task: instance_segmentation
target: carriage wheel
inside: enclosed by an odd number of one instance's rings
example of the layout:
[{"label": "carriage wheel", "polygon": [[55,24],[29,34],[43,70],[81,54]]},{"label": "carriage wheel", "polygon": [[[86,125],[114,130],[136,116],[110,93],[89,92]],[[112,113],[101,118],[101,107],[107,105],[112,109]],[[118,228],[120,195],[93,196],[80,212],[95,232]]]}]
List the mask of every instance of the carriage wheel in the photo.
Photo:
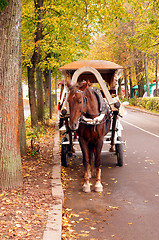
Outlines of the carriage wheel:
[{"label": "carriage wheel", "polygon": [[64,121],[63,117],[60,117],[59,122],[59,128],[61,128],[63,126],[64,122]]},{"label": "carriage wheel", "polygon": [[[123,144],[121,143],[119,144],[114,145],[116,146],[117,161],[117,166],[121,167],[122,165],[123,167]],[[122,141],[121,137],[118,137],[117,139],[118,141]]]},{"label": "carriage wheel", "polygon": [[68,146],[68,156],[71,157],[72,155],[72,149],[70,143]]},{"label": "carriage wheel", "polygon": [[[61,151],[61,160],[62,166],[67,167],[68,166],[67,161],[67,145],[66,144],[62,144]],[[65,137],[63,138],[62,139],[62,143],[68,140],[67,139],[66,137]]]}]

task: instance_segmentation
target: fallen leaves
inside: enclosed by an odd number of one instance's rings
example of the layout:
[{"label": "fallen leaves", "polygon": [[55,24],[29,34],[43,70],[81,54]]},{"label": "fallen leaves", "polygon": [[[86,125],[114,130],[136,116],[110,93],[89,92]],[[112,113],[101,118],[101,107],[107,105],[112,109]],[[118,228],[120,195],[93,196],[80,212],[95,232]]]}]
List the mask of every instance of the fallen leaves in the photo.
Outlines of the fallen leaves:
[{"label": "fallen leaves", "polygon": [[62,234],[62,238],[63,240],[67,239],[71,239],[76,235],[72,234],[74,233],[74,230],[72,228],[72,224],[76,222],[75,221],[72,223],[71,224],[70,219],[72,216],[72,209],[66,208],[67,209],[63,210],[62,225],[62,230],[63,228]]},{"label": "fallen leaves", "polygon": [[119,207],[117,206],[109,206],[110,210],[111,209],[119,210]]},{"label": "fallen leaves", "polygon": [[111,206],[111,205],[107,207],[106,209],[107,213],[109,211],[115,210],[119,210],[120,207],[116,206]]},{"label": "fallen leaves", "polygon": [[[62,166],[61,172],[62,178],[62,182],[65,195],[65,201],[63,211],[62,237],[62,240],[84,239],[88,239],[93,240],[103,239],[106,230],[111,222],[111,217],[119,214],[120,207],[115,205],[111,200],[112,189],[107,187],[108,183],[104,182],[102,183],[106,186],[105,189],[106,189],[102,194],[98,193],[92,192],[88,194],[84,194],[81,187],[83,183],[83,173],[81,169],[80,161],[76,157],[72,161],[72,165],[69,164],[68,168],[63,168]],[[118,184],[118,179],[114,177],[110,177],[111,183],[109,182],[109,186]],[[107,205],[100,204],[104,201],[102,200],[107,198]],[[90,180],[94,187],[95,179],[96,178]],[[106,200],[104,200],[105,204]],[[70,158],[69,161],[70,164]]]},{"label": "fallen leaves", "polygon": [[86,234],[82,233],[77,235],[80,237],[88,237],[90,235],[88,234],[84,233]]},{"label": "fallen leaves", "polygon": [[152,160],[148,159],[146,160],[145,161],[145,162],[151,164],[149,165],[154,164],[156,163]]},{"label": "fallen leaves", "polygon": [[107,192],[107,195],[111,195],[111,192]]},{"label": "fallen leaves", "polygon": [[96,230],[96,228],[92,227],[89,228],[92,230]]},{"label": "fallen leaves", "polygon": [[30,155],[28,156],[24,156],[22,160],[22,170],[24,182],[23,187],[15,190],[7,190],[0,193],[0,239],[12,239],[19,240],[23,239],[27,240],[36,239],[42,239],[45,228],[47,221],[48,216],[48,212],[50,209],[50,203],[54,204],[53,201],[51,191],[51,175],[52,169],[53,159],[50,154],[53,148],[53,143],[54,129],[50,127],[51,128],[47,128],[47,132],[45,136],[41,139],[41,143],[40,147],[41,151],[40,155],[36,157]]}]

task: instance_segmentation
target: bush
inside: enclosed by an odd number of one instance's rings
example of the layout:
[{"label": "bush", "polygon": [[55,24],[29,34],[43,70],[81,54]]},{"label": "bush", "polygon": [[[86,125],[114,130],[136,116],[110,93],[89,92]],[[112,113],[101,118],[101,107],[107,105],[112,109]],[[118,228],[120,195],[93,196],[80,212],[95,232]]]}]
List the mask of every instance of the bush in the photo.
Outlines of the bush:
[{"label": "bush", "polygon": [[155,112],[159,112],[159,97],[155,97],[151,98],[149,97],[145,97],[147,98],[134,98],[130,99],[129,104],[133,106],[136,106],[147,109],[148,110],[154,111]]}]

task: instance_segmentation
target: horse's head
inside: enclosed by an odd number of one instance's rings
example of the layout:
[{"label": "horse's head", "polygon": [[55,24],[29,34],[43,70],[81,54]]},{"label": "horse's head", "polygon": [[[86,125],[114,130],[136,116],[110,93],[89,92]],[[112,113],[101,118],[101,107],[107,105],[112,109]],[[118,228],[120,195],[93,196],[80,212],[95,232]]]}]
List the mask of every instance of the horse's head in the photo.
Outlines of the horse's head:
[{"label": "horse's head", "polygon": [[68,82],[67,86],[69,90],[69,95],[67,99],[67,100],[69,104],[70,117],[69,121],[69,125],[72,130],[76,130],[78,129],[81,116],[85,111],[87,98],[86,99],[85,92],[86,91],[88,84],[88,82],[82,82],[82,83],[71,86]]}]

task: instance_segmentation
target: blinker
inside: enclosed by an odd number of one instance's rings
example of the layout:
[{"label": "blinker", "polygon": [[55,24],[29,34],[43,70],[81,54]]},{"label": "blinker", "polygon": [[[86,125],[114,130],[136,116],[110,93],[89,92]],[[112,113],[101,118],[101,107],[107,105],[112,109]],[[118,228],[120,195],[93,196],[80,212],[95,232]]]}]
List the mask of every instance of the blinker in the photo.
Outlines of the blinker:
[{"label": "blinker", "polygon": [[61,113],[64,117],[67,113],[67,110],[66,109],[62,109],[61,112]]},{"label": "blinker", "polygon": [[87,102],[87,97],[85,95],[84,99],[84,103],[85,101],[87,104],[88,100]]}]

